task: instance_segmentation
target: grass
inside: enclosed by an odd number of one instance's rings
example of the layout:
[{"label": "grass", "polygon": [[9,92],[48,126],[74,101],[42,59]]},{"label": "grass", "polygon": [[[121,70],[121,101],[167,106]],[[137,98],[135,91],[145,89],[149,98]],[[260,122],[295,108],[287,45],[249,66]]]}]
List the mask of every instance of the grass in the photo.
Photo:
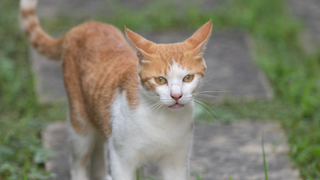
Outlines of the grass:
[{"label": "grass", "polygon": [[264,168],[265,176],[265,180],[268,180],[268,173],[266,159],[264,145],[264,134],[262,134],[262,146],[263,160]]},{"label": "grass", "polygon": [[[222,103],[211,105],[214,110],[219,121],[230,122],[239,119],[249,119],[276,120],[281,122],[286,133],[290,144],[290,156],[295,164],[299,169],[303,179],[320,179],[320,117],[319,54],[310,55],[304,52],[299,41],[301,30],[300,24],[285,11],[285,0],[238,0],[231,3],[225,3],[214,11],[210,10],[200,10],[196,5],[191,3],[184,9],[176,9],[174,5],[168,1],[149,5],[140,11],[121,6],[114,1],[113,4],[116,9],[114,16],[106,17],[101,14],[96,17],[97,20],[111,23],[123,29],[123,24],[134,30],[161,30],[171,28],[179,29],[183,28],[194,29],[212,18],[214,29],[237,29],[250,33],[254,41],[255,47],[252,55],[256,63],[266,74],[273,88],[275,97],[271,102],[260,101],[242,102],[226,101]],[[30,64],[28,60],[28,46],[24,35],[19,29],[17,17],[18,0],[3,0],[0,7],[1,16],[0,21],[0,167],[0,180],[27,179],[41,180],[50,178],[50,174],[44,172],[43,162],[49,155],[42,149],[39,134],[43,127],[54,120],[64,119],[65,115],[64,111],[65,105],[59,104],[42,106],[38,104],[34,88],[33,76],[30,70]],[[50,33],[59,34],[63,30],[70,28],[84,20],[61,16],[54,20],[43,21],[43,25]],[[166,13],[162,13],[165,8]]]},{"label": "grass", "polygon": [[46,124],[54,119],[64,119],[63,114],[59,113],[62,107],[61,105],[46,106],[40,106],[37,102],[37,98],[33,86],[33,76],[30,70],[30,64],[28,60],[28,45],[25,38],[18,25],[17,12],[18,0],[2,0],[0,8],[1,15],[0,22],[0,180],[14,180],[18,179],[29,180],[41,180],[50,178],[50,173],[45,173],[43,167],[44,161],[49,154],[43,150],[39,136],[40,131]]}]

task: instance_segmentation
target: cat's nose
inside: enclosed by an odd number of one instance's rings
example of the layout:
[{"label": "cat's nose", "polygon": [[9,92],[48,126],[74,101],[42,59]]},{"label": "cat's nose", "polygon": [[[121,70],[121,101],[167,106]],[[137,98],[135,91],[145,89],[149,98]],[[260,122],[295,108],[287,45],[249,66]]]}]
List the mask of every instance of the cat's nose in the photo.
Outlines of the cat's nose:
[{"label": "cat's nose", "polygon": [[171,96],[177,103],[178,101],[182,96],[182,94],[172,94]]},{"label": "cat's nose", "polygon": [[171,96],[177,103],[178,101],[182,96],[182,93],[181,86],[176,84],[173,84],[171,88]]}]

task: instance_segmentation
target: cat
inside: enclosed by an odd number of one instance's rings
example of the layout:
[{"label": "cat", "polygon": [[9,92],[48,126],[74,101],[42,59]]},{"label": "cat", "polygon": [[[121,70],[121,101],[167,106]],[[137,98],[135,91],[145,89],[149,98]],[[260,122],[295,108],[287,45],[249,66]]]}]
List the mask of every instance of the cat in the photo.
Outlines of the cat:
[{"label": "cat", "polygon": [[20,0],[22,26],[32,46],[40,53],[54,60],[60,60],[63,71],[63,78],[68,97],[69,107],[67,122],[72,153],[71,168],[71,180],[103,180],[108,179],[104,159],[104,146],[109,148],[111,176],[113,180],[133,180],[136,168],[147,162],[152,161],[158,164],[164,180],[186,180],[190,178],[189,164],[194,124],[193,114],[194,106],[193,94],[199,90],[207,66],[202,56],[206,44],[210,36],[212,28],[211,20],[198,29],[191,37],[182,42],[170,44],[157,44],[146,39],[125,27],[125,34],[136,50],[131,47],[120,30],[111,25],[98,22],[89,21],[73,28],[62,37],[55,39],[49,36],[41,27],[35,11],[37,0]]}]

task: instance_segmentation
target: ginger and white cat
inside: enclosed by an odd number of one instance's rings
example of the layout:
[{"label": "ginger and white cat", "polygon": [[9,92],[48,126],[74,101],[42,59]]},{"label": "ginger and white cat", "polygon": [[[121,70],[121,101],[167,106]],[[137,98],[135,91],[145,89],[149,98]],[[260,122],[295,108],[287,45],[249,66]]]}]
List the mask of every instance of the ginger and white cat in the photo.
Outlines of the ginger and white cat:
[{"label": "ginger and white cat", "polygon": [[162,171],[163,180],[189,180],[189,160],[192,142],[193,126],[194,93],[198,90],[206,68],[205,62],[202,57],[203,49],[210,35],[212,27],[211,20],[199,29],[188,39],[183,42],[170,44],[156,44],[125,28],[125,32],[128,38],[136,48],[136,53],[130,46],[120,30],[112,25],[89,21],[72,29],[65,35],[57,39],[52,38],[42,30],[35,12],[37,0],[21,0],[21,16],[23,27],[33,47],[42,54],[52,59],[61,60],[64,82],[69,101],[68,127],[72,151],[71,174],[72,180],[105,180],[107,176],[104,158],[104,144],[108,142],[110,157],[111,176],[113,180],[133,180],[135,171],[139,166],[148,161],[156,162]]}]

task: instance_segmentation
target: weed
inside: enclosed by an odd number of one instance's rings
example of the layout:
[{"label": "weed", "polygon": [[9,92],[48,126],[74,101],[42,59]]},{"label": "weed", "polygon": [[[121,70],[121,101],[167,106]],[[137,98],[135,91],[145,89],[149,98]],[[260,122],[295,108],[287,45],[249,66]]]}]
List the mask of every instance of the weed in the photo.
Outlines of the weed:
[{"label": "weed", "polygon": [[263,160],[264,169],[265,175],[265,180],[268,180],[268,173],[266,159],[264,145],[264,134],[262,134],[262,146]]}]

